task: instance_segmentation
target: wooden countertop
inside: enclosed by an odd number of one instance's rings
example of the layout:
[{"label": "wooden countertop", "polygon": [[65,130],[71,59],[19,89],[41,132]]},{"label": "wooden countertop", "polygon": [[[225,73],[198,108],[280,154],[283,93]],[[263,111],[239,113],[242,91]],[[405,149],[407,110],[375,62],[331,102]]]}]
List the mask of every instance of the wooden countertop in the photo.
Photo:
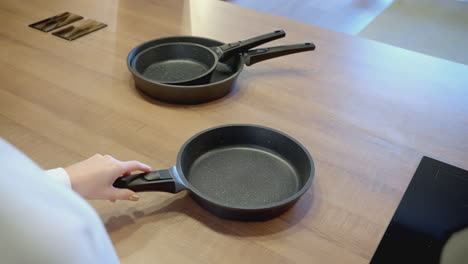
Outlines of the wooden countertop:
[{"label": "wooden countertop", "polygon": [[[208,127],[229,123],[253,123],[276,128],[296,138],[308,148],[316,163],[316,177],[311,188],[289,212],[269,222],[246,223],[223,220],[211,215],[191,200],[187,194],[144,193],[138,203],[121,201],[114,204],[104,201],[91,201],[103,219],[123,263],[267,263],[368,263],[382,236],[422,156],[426,155],[468,169],[468,66],[462,65],[239,7],[221,1],[143,0],[99,1],[27,0],[18,5],[17,1],[5,0],[0,3],[0,79],[0,134],[46,168],[64,166],[97,153],[110,154],[120,159],[138,159],[160,170],[174,165],[179,147],[193,134]],[[287,37],[268,45],[313,41],[318,46],[316,51],[267,61],[245,68],[234,91],[224,98],[210,103],[193,106],[179,106],[146,100],[135,89],[125,62],[128,51],[143,41],[171,35],[197,35],[229,42],[280,29],[287,31]],[[71,42],[27,27],[31,23],[64,11],[69,11],[107,23],[108,27]]]}]

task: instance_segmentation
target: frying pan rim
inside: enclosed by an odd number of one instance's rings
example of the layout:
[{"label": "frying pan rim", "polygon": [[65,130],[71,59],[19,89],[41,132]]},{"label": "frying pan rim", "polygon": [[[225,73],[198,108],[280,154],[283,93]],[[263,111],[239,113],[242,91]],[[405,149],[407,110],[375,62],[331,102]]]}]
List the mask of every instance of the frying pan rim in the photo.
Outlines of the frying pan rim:
[{"label": "frying pan rim", "polygon": [[[152,43],[156,41],[171,40],[169,39],[181,38],[198,39],[211,41],[220,43],[220,45],[226,44],[224,42],[217,40],[209,38],[194,36],[184,35],[179,36],[172,36],[160,38],[152,39],[148,41],[141,43],[132,49],[127,56],[127,67],[132,74],[145,81],[153,84],[165,87],[179,89],[191,89],[202,88],[217,85],[228,81],[237,78],[242,71],[244,67],[244,62],[240,54],[236,56],[241,57],[239,61],[239,66],[236,72],[227,78],[217,81],[218,82],[196,85],[177,85],[161,83],[147,78],[144,76],[138,73],[138,71],[132,67],[132,62],[136,55],[150,47],[150,46],[142,50],[138,51],[140,49],[144,46]],[[176,41],[179,42],[184,42],[186,41]],[[192,42],[186,42],[188,43],[194,43]]]},{"label": "frying pan rim", "polygon": [[[218,61],[218,54],[214,51],[208,47],[205,46],[197,43],[186,42],[182,42],[178,41],[180,42],[173,42],[160,44],[152,46],[140,51],[139,53],[135,55],[131,61],[131,66],[138,72],[136,69],[136,64],[138,63],[137,59],[144,55],[144,53],[145,53],[152,49],[156,49],[161,48],[165,46],[175,45],[182,46],[186,45],[190,46],[194,46],[198,48],[199,49],[209,52],[213,57],[214,62],[209,69],[204,72],[204,73],[199,75],[194,78],[179,80],[174,81],[177,83],[187,82],[200,79],[214,71],[217,65]],[[164,84],[175,85],[170,82],[158,82],[154,80],[153,81],[155,82]],[[186,85],[182,85],[180,86],[187,87],[187,85]],[[145,76],[141,74],[140,72],[140,75]]]},{"label": "frying pan rim", "polygon": [[[254,211],[261,209],[269,209],[278,207],[289,203],[301,197],[310,187],[315,174],[315,165],[312,157],[307,149],[300,142],[283,132],[269,127],[253,124],[240,123],[238,124],[226,124],[213,127],[204,130],[197,133],[188,139],[181,147],[178,153],[176,163],[176,170],[186,188],[191,192],[200,198],[201,198],[220,207],[232,210]],[[295,193],[289,197],[280,201],[259,206],[234,206],[209,198],[192,185],[187,179],[181,168],[181,159],[185,149],[192,141],[201,135],[210,131],[222,128],[233,127],[251,127],[265,129],[282,135],[294,142],[306,155],[310,163],[311,169],[309,177],[302,187]]]}]

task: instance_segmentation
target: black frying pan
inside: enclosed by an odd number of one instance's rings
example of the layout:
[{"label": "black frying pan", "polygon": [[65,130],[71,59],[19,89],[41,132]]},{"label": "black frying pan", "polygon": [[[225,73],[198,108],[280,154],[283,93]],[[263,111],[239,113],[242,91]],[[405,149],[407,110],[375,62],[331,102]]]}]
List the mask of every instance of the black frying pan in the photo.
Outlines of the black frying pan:
[{"label": "black frying pan", "polygon": [[118,179],[113,186],[120,188],[127,188],[137,191],[161,191],[175,193],[185,190],[189,190],[194,200],[213,214],[225,218],[239,220],[263,220],[270,219],[282,213],[292,206],[307,190],[311,185],[314,174],[314,164],[312,158],[306,149],[298,142],[289,136],[273,129],[255,125],[225,125],[203,131],[190,138],[181,148],[178,155],[176,165],[169,169],[127,176]]},{"label": "black frying pan", "polygon": [[215,69],[217,64],[221,60],[226,60],[235,55],[246,51],[252,48],[268,42],[285,36],[284,30],[278,30],[273,32],[254,37],[249,39],[212,47],[208,47],[194,43],[180,42],[166,43],[148,48],[137,55],[134,60],[137,69],[140,73],[156,82],[177,85],[190,85],[207,83]]},{"label": "black frying pan", "polygon": [[[222,46],[223,42],[206,38],[189,36],[179,36],[152,40],[135,47],[129,54],[127,58],[127,65],[134,79],[137,88],[150,97],[163,101],[179,104],[196,104],[211,101],[222,97],[229,93],[234,86],[237,79],[243,68],[244,63],[252,65],[249,61],[255,62],[295,53],[294,49],[285,51],[259,49],[250,51],[251,54],[237,54],[225,61],[218,63],[206,84],[188,85],[180,85],[166,84],[154,81],[151,77],[144,74],[145,65],[140,65],[134,60],[137,55],[147,49],[158,45],[177,42],[182,42],[199,44],[208,47]],[[313,43],[307,44],[300,44],[302,47],[295,46],[297,52],[316,49]],[[255,57],[255,60],[251,61],[250,57]]]}]

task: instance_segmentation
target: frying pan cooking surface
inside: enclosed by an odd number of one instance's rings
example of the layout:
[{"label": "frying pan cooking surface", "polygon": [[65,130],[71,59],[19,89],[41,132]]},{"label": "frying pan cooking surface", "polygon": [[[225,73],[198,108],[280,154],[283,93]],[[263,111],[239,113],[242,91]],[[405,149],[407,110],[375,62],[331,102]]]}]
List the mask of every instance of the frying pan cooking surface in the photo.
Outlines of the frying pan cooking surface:
[{"label": "frying pan cooking surface", "polygon": [[195,188],[208,197],[230,206],[238,206],[242,207],[261,206],[271,203],[278,202],[291,196],[297,192],[300,188],[300,180],[295,170],[290,163],[280,156],[280,155],[254,145],[241,145],[217,148],[206,153],[199,157],[190,167],[187,179]]}]

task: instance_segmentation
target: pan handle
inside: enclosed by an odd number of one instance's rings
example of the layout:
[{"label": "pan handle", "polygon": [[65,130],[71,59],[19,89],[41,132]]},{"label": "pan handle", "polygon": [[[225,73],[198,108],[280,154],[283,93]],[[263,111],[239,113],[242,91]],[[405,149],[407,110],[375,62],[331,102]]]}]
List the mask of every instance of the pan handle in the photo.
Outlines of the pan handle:
[{"label": "pan handle", "polygon": [[174,165],[169,169],[150,172],[125,176],[118,178],[113,184],[114,187],[119,188],[126,188],[137,192],[150,191],[159,191],[172,193],[176,193],[188,188],[183,184],[180,178]]},{"label": "pan handle", "polygon": [[215,50],[221,60],[225,60],[239,53],[242,53],[250,49],[271,41],[284,37],[286,34],[284,30],[276,30],[276,31],[251,38],[244,40],[226,44],[218,47],[217,46]]},{"label": "pan handle", "polygon": [[244,56],[244,61],[245,65],[249,66],[262,61],[278,57],[296,53],[315,50],[315,45],[309,42],[309,43],[298,44],[279,46],[266,48],[262,48],[248,51]]}]

